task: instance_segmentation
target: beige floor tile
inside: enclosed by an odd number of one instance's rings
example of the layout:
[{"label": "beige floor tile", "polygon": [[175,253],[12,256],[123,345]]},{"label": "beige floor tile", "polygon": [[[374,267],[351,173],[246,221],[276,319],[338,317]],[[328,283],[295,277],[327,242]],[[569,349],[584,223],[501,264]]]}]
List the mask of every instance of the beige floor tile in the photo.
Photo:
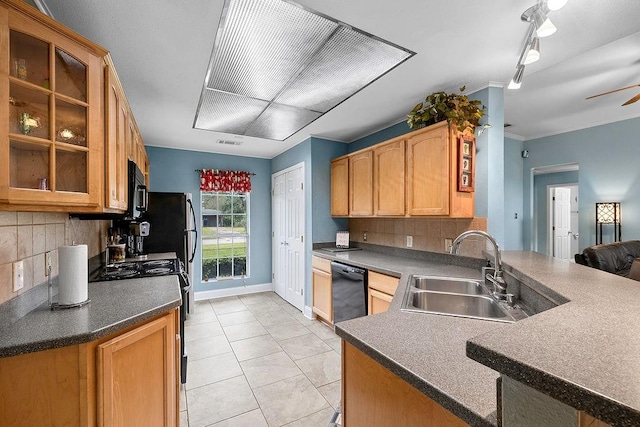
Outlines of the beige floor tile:
[{"label": "beige floor tile", "polygon": [[239,376],[230,379],[211,384],[192,390],[188,390],[187,394],[189,423],[190,427],[198,427],[207,426],[253,410],[258,409],[258,404],[244,376]]},{"label": "beige floor tile", "polygon": [[264,335],[242,340],[234,341],[231,345],[238,361],[242,361],[251,359],[282,351],[281,347],[277,343],[270,335]]},{"label": "beige floor tile", "polygon": [[209,427],[268,427],[268,424],[262,413],[260,409],[254,410],[226,420],[213,424]]},{"label": "beige floor tile", "polygon": [[327,427],[334,413],[334,409],[330,408],[325,408],[325,409],[295,421],[286,425],[286,427]]},{"label": "beige floor tile", "polygon": [[180,411],[184,411],[187,410],[186,393],[186,389],[182,383],[180,386],[179,394],[180,396]]},{"label": "beige floor tile", "polygon": [[306,325],[315,323],[317,320],[308,318],[301,313],[303,312],[299,312],[295,314],[292,314],[292,317],[297,321],[306,326]]},{"label": "beige floor tile", "polygon": [[217,355],[231,352],[232,349],[224,334],[219,336],[204,338],[190,341],[186,344],[186,348],[189,362]]},{"label": "beige floor tile", "polygon": [[224,334],[223,330],[221,326],[218,322],[211,322],[207,323],[197,324],[193,325],[189,324],[185,324],[185,342],[187,342],[199,339],[212,337],[219,336]]},{"label": "beige floor tile", "polygon": [[186,410],[180,412],[180,427],[189,427],[188,419],[188,415]]},{"label": "beige floor tile", "polygon": [[273,301],[271,296],[272,292],[263,292],[259,293],[254,293],[250,294],[240,295],[238,297],[244,304],[248,306],[256,304],[261,304]]},{"label": "beige floor tile", "polygon": [[245,306],[255,315],[261,313],[265,313],[275,311],[282,311],[282,306],[272,301],[267,301],[260,304],[254,304]]},{"label": "beige floor tile", "polygon": [[250,311],[245,310],[231,313],[223,314],[218,315],[218,320],[223,327],[256,321],[256,319]]},{"label": "beige floor tile", "polygon": [[310,330],[323,341],[337,337],[333,330],[333,329],[318,321],[309,325],[306,327]]},{"label": "beige floor tile", "polygon": [[310,330],[300,323],[294,320],[289,322],[270,325],[265,327],[267,330],[276,341],[280,341],[286,339],[309,334]]},{"label": "beige floor tile", "polygon": [[311,356],[331,350],[332,349],[314,334],[309,334],[280,341],[279,344],[292,359],[296,360]]},{"label": "beige floor tile", "polygon": [[341,401],[341,380],[339,380],[317,388],[318,390],[334,409],[338,407]]},{"label": "beige floor tile", "polygon": [[292,316],[280,308],[278,310],[265,312],[255,313],[254,314],[256,318],[263,326],[267,326],[289,322],[293,322],[294,320]]},{"label": "beige floor tile", "polygon": [[241,367],[232,352],[193,361],[189,360],[187,371],[187,383],[185,384],[187,391],[209,384],[217,382],[237,376],[243,375]]},{"label": "beige floor tile", "polygon": [[336,381],[340,380],[341,376],[341,361],[340,356],[334,351],[332,350],[325,353],[319,354],[295,361],[297,365],[309,379],[316,388]]},{"label": "beige floor tile", "polygon": [[253,390],[255,396],[266,419],[270,426],[279,426],[299,419],[315,413],[330,406],[324,398],[304,375],[291,378],[258,388]]},{"label": "beige floor tile", "polygon": [[186,320],[186,324],[191,325],[214,322],[218,320],[213,310],[209,304],[205,305],[201,305],[195,308],[194,313],[188,315],[188,319]]},{"label": "beige floor tile", "polygon": [[301,310],[297,308],[292,305],[287,303],[288,304],[282,304],[281,307],[284,311],[288,313],[293,315],[298,314],[302,314]]},{"label": "beige floor tile", "polygon": [[302,371],[297,366],[284,352],[279,352],[273,354],[241,362],[240,364],[250,385],[254,389],[289,378],[301,375]]},{"label": "beige floor tile", "polygon": [[225,334],[230,342],[268,334],[267,330],[258,322],[254,321],[236,325],[227,326],[223,328]]},{"label": "beige floor tile", "polygon": [[328,345],[339,354],[341,354],[341,343],[342,341],[340,337],[336,336],[335,337],[328,339],[322,340]]},{"label": "beige floor tile", "polygon": [[245,306],[239,298],[234,296],[235,297],[230,297],[218,299],[214,299],[210,300],[211,305],[216,315],[232,313],[234,312],[247,310],[247,306]]}]

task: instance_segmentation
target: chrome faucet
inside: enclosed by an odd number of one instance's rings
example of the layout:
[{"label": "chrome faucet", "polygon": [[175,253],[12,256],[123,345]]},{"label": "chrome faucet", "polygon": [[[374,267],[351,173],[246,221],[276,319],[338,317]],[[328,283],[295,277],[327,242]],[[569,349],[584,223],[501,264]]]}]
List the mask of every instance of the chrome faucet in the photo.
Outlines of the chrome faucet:
[{"label": "chrome faucet", "polygon": [[451,254],[458,255],[460,245],[465,238],[472,236],[478,236],[483,237],[489,241],[492,245],[494,250],[494,265],[493,272],[490,272],[485,275],[484,279],[493,285],[493,295],[500,299],[505,299],[509,305],[513,305],[513,295],[507,293],[507,286],[502,276],[501,256],[499,246],[495,239],[489,234],[480,230],[469,230],[462,233],[453,241],[450,251]]}]

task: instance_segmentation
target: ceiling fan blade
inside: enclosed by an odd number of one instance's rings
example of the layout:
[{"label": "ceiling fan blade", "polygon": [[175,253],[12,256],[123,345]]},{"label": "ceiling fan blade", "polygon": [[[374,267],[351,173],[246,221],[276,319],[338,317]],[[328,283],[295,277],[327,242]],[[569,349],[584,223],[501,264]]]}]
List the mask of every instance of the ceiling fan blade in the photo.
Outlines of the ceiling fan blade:
[{"label": "ceiling fan blade", "polygon": [[623,104],[622,105],[622,106],[626,106],[636,102],[640,100],[640,93],[638,94],[627,101]]},{"label": "ceiling fan blade", "polygon": [[609,91],[594,95],[590,96],[584,99],[591,99],[593,98],[602,96],[617,92],[624,90],[631,89],[631,88],[640,87],[640,84],[637,84],[633,85]]}]

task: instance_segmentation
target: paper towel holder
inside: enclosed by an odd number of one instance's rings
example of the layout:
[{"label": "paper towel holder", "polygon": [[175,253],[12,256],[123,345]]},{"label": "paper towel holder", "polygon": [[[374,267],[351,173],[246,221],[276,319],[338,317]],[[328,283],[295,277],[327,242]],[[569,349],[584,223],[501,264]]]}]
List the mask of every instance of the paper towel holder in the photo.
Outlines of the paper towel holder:
[{"label": "paper towel holder", "polygon": [[48,303],[51,310],[57,310],[66,309],[84,306],[90,302],[90,297],[86,300],[79,303],[69,304],[61,304],[57,302],[52,302],[52,290],[53,286],[52,281],[52,267],[48,265]]}]

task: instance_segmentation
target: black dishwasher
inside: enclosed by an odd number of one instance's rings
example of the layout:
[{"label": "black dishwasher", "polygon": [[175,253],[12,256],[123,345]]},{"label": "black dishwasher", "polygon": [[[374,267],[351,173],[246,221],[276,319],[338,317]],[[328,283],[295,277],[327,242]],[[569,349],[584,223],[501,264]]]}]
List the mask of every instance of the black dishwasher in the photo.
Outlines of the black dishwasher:
[{"label": "black dishwasher", "polygon": [[332,291],[333,313],[333,320],[334,324],[338,322],[364,316],[367,314],[367,295],[366,288],[367,270],[335,262],[331,262],[332,276]]}]

